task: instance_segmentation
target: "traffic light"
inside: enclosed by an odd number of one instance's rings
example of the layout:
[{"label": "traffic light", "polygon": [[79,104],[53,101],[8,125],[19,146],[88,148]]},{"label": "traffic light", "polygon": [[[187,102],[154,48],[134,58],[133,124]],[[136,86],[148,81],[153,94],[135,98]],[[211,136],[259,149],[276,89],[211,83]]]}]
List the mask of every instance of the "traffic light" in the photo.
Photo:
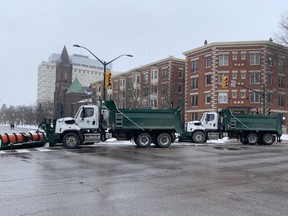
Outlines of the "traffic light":
[{"label": "traffic light", "polygon": [[105,87],[107,88],[111,88],[112,86],[112,75],[110,70],[106,70],[105,75]]},{"label": "traffic light", "polygon": [[228,86],[228,77],[226,76],[222,76],[222,88],[227,88]]}]

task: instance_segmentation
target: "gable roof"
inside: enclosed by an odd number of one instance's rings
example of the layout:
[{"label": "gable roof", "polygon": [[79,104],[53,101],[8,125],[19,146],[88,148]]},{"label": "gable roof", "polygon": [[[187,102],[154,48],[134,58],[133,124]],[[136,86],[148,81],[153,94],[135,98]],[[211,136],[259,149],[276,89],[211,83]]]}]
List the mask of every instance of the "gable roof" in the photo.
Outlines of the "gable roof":
[{"label": "gable roof", "polygon": [[84,91],[82,86],[77,77],[75,79],[69,88],[68,87],[67,94],[70,93],[85,93],[85,91]]}]

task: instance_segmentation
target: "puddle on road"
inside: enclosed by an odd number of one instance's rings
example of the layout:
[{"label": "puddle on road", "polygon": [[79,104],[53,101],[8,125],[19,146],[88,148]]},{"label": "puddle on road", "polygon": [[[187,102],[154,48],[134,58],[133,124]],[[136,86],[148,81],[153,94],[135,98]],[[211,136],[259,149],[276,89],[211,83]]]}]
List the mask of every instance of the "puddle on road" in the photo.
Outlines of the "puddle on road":
[{"label": "puddle on road", "polygon": [[213,147],[216,149],[223,150],[239,150],[248,149],[248,147],[232,147],[218,146]]}]

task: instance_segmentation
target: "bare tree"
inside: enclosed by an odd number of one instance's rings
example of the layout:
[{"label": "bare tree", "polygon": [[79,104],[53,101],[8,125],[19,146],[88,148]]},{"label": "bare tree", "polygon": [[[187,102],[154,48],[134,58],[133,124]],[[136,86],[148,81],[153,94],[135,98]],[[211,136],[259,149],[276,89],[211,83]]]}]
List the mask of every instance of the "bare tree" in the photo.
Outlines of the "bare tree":
[{"label": "bare tree", "polygon": [[276,41],[280,44],[284,45],[288,45],[288,11],[281,13],[281,20],[279,24],[280,32],[276,34],[275,35]]}]

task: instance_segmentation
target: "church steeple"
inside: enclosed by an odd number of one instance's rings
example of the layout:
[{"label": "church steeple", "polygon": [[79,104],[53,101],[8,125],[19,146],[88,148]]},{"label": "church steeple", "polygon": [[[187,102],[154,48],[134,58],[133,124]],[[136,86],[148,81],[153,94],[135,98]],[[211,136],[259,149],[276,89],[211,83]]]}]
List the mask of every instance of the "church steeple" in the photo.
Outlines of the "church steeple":
[{"label": "church steeple", "polygon": [[70,64],[70,60],[65,44],[61,54],[60,59],[61,63],[64,64]]}]

